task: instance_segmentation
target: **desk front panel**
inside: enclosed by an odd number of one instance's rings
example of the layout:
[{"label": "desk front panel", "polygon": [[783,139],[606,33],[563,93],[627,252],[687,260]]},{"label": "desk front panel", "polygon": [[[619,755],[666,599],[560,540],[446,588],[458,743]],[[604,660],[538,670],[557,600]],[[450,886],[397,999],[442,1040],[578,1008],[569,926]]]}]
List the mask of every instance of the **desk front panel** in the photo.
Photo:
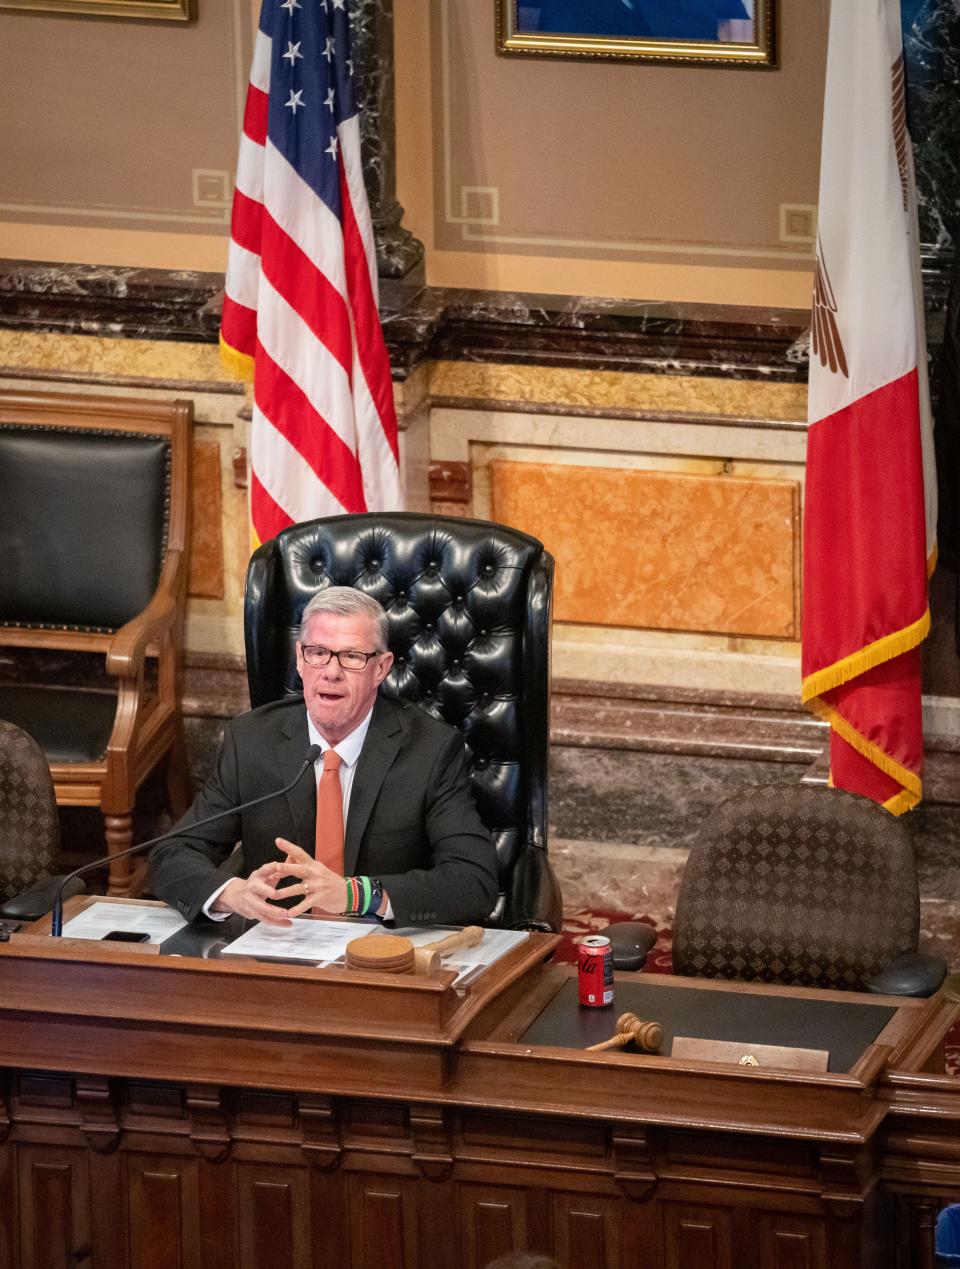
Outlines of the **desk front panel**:
[{"label": "desk front panel", "polygon": [[[888,1049],[922,1027],[930,1012],[924,1004],[904,1005],[845,1073],[746,1072],[708,1064],[585,1052],[521,1039],[550,1006],[572,1026],[607,1028],[569,1004],[570,975],[542,967],[534,944],[527,959],[501,965],[499,989],[466,997],[450,1013],[420,1005],[411,1022],[387,1010],[372,1033],[370,1019],[304,1017],[304,1000],[320,1004],[336,987],[290,967],[216,972],[186,960],[153,968],[124,952],[102,963],[64,965],[62,983],[47,952],[23,952],[35,988],[6,965],[0,976],[0,1214],[0,1269],[59,1269],[76,1262],[111,1269],[238,1269],[479,1269],[504,1252],[532,1249],[552,1253],[569,1269],[884,1269],[891,1261],[895,1230],[879,1188],[881,1128],[887,1111],[878,1081]],[[259,1027],[249,1008],[240,1026],[232,1015],[233,996],[243,976],[264,1006]],[[697,985],[666,983],[656,990],[701,999]],[[381,1073],[393,1028],[398,1035],[395,1069]],[[84,975],[94,984],[94,1016],[85,1016]],[[187,1027],[175,1018],[178,982],[190,1017]],[[133,1003],[139,982],[163,995]],[[892,1006],[877,1001],[873,1027]],[[193,1037],[203,1034],[203,1060],[198,1062]],[[296,1031],[278,1026],[285,1011]],[[358,1003],[381,997],[361,990]]]}]

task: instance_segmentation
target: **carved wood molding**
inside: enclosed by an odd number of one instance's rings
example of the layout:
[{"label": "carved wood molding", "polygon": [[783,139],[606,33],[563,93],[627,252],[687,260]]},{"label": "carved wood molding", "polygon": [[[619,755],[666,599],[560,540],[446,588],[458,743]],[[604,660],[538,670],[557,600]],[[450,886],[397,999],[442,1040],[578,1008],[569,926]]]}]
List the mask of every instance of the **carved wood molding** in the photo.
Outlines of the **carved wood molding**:
[{"label": "carved wood molding", "polygon": [[75,1095],[80,1118],[79,1130],[90,1148],[98,1153],[108,1153],[116,1149],[120,1140],[121,1130],[110,1082],[106,1076],[78,1075],[75,1084]]},{"label": "carved wood molding", "polygon": [[326,1172],[335,1171],[341,1163],[343,1151],[339,1124],[334,1099],[323,1095],[301,1094],[297,1099],[298,1116],[302,1133],[301,1147],[312,1168]]},{"label": "carved wood molding", "polygon": [[412,1107],[409,1118],[413,1147],[412,1160],[424,1177],[434,1181],[444,1181],[454,1168],[452,1118],[449,1108],[430,1105]]},{"label": "carved wood molding", "polygon": [[186,1104],[190,1127],[189,1136],[195,1151],[203,1158],[212,1163],[224,1162],[230,1155],[232,1143],[226,1111],[222,1101],[221,1091],[217,1086],[189,1085],[186,1091]]},{"label": "carved wood molding", "polygon": [[646,1202],[654,1195],[659,1179],[655,1167],[654,1156],[650,1135],[645,1128],[632,1125],[619,1125],[615,1128],[612,1139],[614,1167],[613,1179],[626,1197],[635,1202]]},{"label": "carved wood molding", "polygon": [[0,1142],[5,1141],[11,1129],[10,1108],[10,1077],[8,1071],[0,1069]]},{"label": "carved wood molding", "polygon": [[833,1216],[841,1220],[847,1220],[860,1215],[866,1196],[873,1187],[872,1183],[865,1184],[864,1175],[866,1170],[863,1149],[857,1146],[845,1147],[836,1145],[820,1149],[819,1176],[822,1187],[821,1199]]}]

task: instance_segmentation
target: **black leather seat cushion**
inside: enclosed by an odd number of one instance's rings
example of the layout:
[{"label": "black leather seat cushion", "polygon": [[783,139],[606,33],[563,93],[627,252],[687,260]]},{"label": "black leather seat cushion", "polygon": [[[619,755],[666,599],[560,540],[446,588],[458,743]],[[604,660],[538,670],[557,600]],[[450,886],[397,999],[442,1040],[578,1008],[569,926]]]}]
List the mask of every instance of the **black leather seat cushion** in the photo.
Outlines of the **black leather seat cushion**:
[{"label": "black leather seat cushion", "polygon": [[53,428],[1,425],[0,440],[0,624],[60,626],[115,630],[146,607],[157,585],[165,545],[169,507],[170,447],[164,438],[140,434],[73,432]]},{"label": "black leather seat cushion", "polygon": [[115,694],[99,690],[63,687],[42,687],[16,684],[0,686],[0,718],[13,723],[35,739],[50,763],[74,763],[98,761],[104,757],[116,716],[117,699]]}]

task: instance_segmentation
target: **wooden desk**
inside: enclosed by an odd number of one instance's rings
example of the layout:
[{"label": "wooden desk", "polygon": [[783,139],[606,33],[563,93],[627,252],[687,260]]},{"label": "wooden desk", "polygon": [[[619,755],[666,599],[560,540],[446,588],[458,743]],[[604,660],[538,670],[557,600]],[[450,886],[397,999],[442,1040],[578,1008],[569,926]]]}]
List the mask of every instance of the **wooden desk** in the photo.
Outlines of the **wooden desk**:
[{"label": "wooden desk", "polygon": [[[513,1248],[551,1251],[567,1269],[642,1265],[657,1269],[871,1269],[894,1262],[894,1210],[882,1191],[884,1124],[896,1099],[891,1068],[923,1081],[957,1005],[842,995],[847,1004],[878,1010],[876,1034],[845,1071],[811,1074],[583,1050],[535,1042],[538,1028],[563,1002],[570,969],[543,965],[557,938],[534,934],[460,996],[447,973],[420,980],[278,965],[145,955],[119,945],[37,941],[0,945],[0,1259],[1,1269],[62,1269],[70,1263],[165,1268],[472,1269]],[[706,992],[837,1004],[838,995],[647,977],[644,992],[689,992],[693,1022]],[[609,1029],[637,981],[622,977]],[[574,1007],[573,1028],[601,1025]]]}]

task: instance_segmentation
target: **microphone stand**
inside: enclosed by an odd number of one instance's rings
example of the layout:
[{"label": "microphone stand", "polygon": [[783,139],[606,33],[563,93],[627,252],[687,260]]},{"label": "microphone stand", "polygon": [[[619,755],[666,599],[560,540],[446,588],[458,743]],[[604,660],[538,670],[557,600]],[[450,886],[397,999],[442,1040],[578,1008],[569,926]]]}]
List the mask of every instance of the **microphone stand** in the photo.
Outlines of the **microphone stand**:
[{"label": "microphone stand", "polygon": [[[57,890],[52,912],[51,937],[62,937],[63,919],[64,889],[70,881],[100,866],[127,857],[179,835],[181,830],[175,828],[154,838],[101,858],[88,862],[63,877]],[[302,765],[294,779],[284,787],[237,806],[211,815],[188,825],[183,831],[192,831],[290,792],[299,782],[308,769],[312,767],[322,752],[321,746],[313,744],[307,752]]]}]

